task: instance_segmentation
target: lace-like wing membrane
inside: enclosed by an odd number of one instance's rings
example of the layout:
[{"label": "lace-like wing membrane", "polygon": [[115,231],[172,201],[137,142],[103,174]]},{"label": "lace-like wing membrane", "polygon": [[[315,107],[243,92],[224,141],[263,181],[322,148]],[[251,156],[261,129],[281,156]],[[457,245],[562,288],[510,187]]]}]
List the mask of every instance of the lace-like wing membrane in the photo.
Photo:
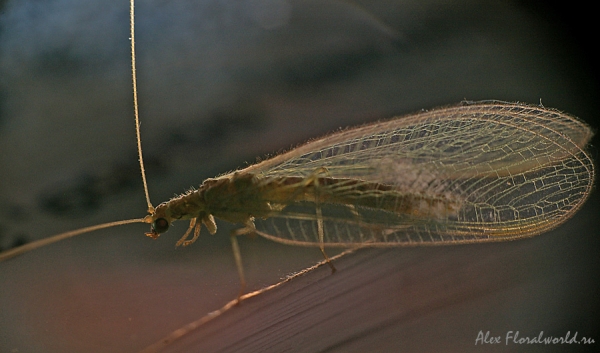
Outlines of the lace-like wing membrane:
[{"label": "lace-like wing membrane", "polygon": [[594,177],[593,163],[584,149],[592,135],[590,128],[574,117],[541,107],[493,102],[486,104],[476,104],[440,109],[343,131],[305,145],[242,171],[254,173],[263,183],[272,180],[294,180],[298,193],[308,193],[312,195],[273,201],[274,214],[268,218],[255,220],[256,231],[261,235],[280,242],[302,245],[319,245],[318,230],[321,222],[325,246],[367,245],[374,246],[415,245],[503,240],[535,235],[553,228],[567,220],[583,203],[590,193]]}]

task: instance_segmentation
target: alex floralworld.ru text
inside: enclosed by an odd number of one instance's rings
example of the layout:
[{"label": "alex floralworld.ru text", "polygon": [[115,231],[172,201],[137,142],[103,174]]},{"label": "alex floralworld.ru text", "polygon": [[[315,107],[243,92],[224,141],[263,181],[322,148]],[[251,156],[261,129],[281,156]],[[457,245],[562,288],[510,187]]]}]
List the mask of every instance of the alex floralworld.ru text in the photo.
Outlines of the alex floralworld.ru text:
[{"label": "alex floralworld.ru text", "polygon": [[[512,343],[515,344],[591,344],[595,343],[595,339],[587,338],[577,339],[577,331],[572,337],[570,331],[561,337],[548,336],[544,338],[544,333],[542,330],[537,337],[520,337],[519,331],[507,331],[504,342],[507,345]],[[484,332],[480,330],[475,341],[475,345],[494,344],[503,344],[502,336],[492,336],[489,331]]]}]

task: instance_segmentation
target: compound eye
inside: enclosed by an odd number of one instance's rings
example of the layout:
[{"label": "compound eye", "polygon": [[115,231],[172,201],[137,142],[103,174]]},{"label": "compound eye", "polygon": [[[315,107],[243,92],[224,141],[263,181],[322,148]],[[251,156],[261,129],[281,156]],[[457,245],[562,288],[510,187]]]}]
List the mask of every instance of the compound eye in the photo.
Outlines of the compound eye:
[{"label": "compound eye", "polygon": [[169,227],[169,223],[166,219],[162,218],[158,218],[153,222],[151,226],[153,231],[157,233],[163,233],[167,231]]}]

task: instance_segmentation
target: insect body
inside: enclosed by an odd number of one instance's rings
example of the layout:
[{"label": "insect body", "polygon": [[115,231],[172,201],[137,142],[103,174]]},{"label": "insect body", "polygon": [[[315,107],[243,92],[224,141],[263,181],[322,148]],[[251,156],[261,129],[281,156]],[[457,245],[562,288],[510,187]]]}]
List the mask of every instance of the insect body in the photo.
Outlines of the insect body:
[{"label": "insect body", "polygon": [[[568,219],[582,204],[590,193],[594,177],[593,163],[583,149],[593,134],[588,126],[573,117],[541,107],[495,102],[485,102],[440,109],[346,130],[312,142],[248,168],[205,181],[200,188],[161,204],[144,222],[152,223],[152,231],[148,235],[154,238],[168,229],[170,223],[179,219],[191,219],[190,229],[178,244],[189,244],[197,238],[202,224],[212,233],[217,232],[213,217],[246,226],[242,233],[253,232],[276,241],[302,246],[392,246],[441,244],[505,240],[535,235],[555,227]],[[196,236],[190,241],[184,240],[194,227]]]}]

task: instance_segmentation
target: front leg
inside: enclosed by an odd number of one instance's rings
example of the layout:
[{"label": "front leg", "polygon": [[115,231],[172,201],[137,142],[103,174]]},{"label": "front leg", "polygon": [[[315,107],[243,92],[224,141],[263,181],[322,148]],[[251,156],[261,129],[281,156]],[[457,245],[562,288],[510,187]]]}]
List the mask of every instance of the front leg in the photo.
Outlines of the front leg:
[{"label": "front leg", "polygon": [[[197,223],[197,218],[193,218],[190,220],[190,224],[187,230],[182,237],[176,244],[176,246],[187,246],[195,242],[199,235],[201,227],[201,223]],[[192,230],[193,228],[194,230],[194,235],[192,239],[190,240],[186,240],[188,237]]]},{"label": "front leg", "polygon": [[[204,224],[208,230],[210,234],[215,234],[217,230],[216,224],[213,215],[206,215],[202,216],[201,223],[197,221],[199,221],[201,217],[194,218],[190,220],[190,224],[188,229],[181,239],[176,243],[176,246],[187,246],[195,242],[198,238],[200,234],[202,224]],[[192,239],[186,240],[190,233],[193,228],[194,230],[194,234]]]}]

